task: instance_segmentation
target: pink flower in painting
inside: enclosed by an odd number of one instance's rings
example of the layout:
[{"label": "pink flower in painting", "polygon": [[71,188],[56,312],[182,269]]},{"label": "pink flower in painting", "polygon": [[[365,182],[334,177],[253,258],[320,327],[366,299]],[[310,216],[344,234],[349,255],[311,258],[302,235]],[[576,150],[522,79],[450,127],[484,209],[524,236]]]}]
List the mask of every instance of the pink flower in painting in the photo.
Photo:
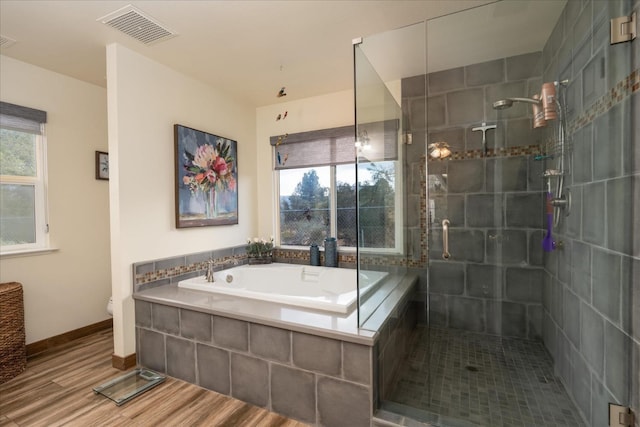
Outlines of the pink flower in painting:
[{"label": "pink flower in painting", "polygon": [[227,174],[228,172],[227,164],[223,158],[221,157],[216,157],[216,158],[213,165],[213,169],[218,175],[223,176]]}]

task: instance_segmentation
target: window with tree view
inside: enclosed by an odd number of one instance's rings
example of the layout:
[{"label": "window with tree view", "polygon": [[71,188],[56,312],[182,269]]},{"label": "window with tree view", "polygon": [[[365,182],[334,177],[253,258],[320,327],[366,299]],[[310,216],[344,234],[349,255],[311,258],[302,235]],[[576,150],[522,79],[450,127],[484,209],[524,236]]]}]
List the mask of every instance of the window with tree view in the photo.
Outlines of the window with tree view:
[{"label": "window with tree view", "polygon": [[[275,157],[286,155],[287,165],[275,165],[279,182],[279,244],[287,246],[308,246],[315,243],[321,245],[326,237],[335,236],[340,247],[357,247],[359,241],[360,248],[397,249],[398,242],[395,219],[397,211],[396,168],[396,160],[356,163],[353,133],[352,128],[347,128],[348,134],[343,135],[335,130],[317,131],[321,136],[313,138],[314,131],[307,133],[289,145],[279,144],[275,146]],[[356,197],[359,197],[360,205],[357,209]],[[327,137],[328,131],[335,132]],[[356,166],[358,170],[356,183]]]},{"label": "window with tree view", "polygon": [[5,252],[41,248],[46,246],[46,234],[44,168],[44,139],[42,130],[47,114],[41,111],[2,102],[0,113],[0,251]]}]

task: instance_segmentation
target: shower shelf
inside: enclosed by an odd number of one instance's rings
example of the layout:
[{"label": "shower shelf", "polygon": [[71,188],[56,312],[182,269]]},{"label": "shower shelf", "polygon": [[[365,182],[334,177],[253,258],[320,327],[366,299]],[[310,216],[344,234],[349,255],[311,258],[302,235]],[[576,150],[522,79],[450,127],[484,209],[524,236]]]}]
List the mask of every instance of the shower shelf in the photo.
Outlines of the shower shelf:
[{"label": "shower shelf", "polygon": [[545,170],[543,174],[543,177],[547,178],[550,177],[557,177],[562,176],[565,174],[563,172],[558,170],[552,169],[547,169],[549,170]]}]

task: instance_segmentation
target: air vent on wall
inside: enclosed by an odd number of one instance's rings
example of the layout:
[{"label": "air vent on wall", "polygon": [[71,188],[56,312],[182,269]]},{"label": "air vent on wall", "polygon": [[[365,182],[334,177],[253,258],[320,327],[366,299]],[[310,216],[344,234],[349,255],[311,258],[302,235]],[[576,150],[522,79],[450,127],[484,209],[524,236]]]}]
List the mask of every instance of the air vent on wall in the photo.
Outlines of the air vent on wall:
[{"label": "air vent on wall", "polygon": [[132,5],[128,5],[98,19],[99,22],[112,27],[137,40],[147,45],[153,44],[176,36],[178,34],[164,26]]},{"label": "air vent on wall", "polygon": [[16,43],[16,40],[10,38],[3,35],[0,35],[0,48],[7,48]]}]

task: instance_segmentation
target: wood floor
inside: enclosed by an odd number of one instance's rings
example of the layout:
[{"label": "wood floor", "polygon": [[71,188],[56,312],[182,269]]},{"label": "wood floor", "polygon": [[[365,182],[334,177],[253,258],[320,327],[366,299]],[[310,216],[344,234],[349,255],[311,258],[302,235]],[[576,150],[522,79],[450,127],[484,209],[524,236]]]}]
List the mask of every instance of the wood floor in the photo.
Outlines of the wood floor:
[{"label": "wood floor", "polygon": [[93,393],[92,388],[124,374],[111,366],[112,342],[112,330],[106,330],[83,338],[29,360],[25,372],[0,386],[0,426],[211,426],[225,426],[302,427],[306,425],[266,410],[170,377],[164,383],[119,407],[105,397]]}]

